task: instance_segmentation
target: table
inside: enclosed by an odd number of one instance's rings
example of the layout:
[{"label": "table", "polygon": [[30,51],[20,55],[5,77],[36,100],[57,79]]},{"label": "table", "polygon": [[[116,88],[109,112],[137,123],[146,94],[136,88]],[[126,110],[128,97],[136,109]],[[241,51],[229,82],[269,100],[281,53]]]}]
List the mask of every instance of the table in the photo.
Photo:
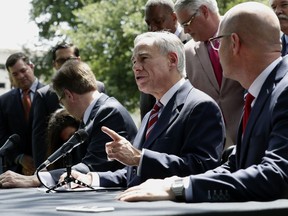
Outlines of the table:
[{"label": "table", "polygon": [[[231,203],[180,203],[169,201],[145,202],[137,202],[131,203],[115,200],[115,196],[119,193],[118,191],[100,192],[91,191],[89,192],[78,192],[56,193],[46,193],[42,190],[35,188],[23,188],[17,189],[0,189],[0,214],[4,216],[27,215],[31,216],[38,215],[44,216],[49,215],[78,215],[82,216],[91,215],[108,215],[127,216],[131,215],[135,216],[154,215],[207,215],[223,216],[228,215],[238,216],[243,215],[255,216],[259,215],[264,216],[288,215],[288,200],[284,199],[268,202],[253,202]],[[56,206],[63,206],[65,205],[96,205],[102,207],[112,206],[116,209],[112,212],[90,213],[56,211]]]}]

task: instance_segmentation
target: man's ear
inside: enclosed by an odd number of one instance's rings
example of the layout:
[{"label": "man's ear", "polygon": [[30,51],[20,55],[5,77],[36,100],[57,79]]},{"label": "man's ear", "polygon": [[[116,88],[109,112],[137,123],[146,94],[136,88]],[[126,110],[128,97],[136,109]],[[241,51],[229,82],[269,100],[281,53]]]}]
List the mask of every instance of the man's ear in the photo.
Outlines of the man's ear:
[{"label": "man's ear", "polygon": [[232,33],[230,37],[231,37],[231,43],[233,54],[237,55],[238,54],[240,50],[241,44],[239,36],[235,33]]},{"label": "man's ear", "polygon": [[67,89],[64,89],[63,93],[64,92],[66,98],[73,99],[73,95],[72,92]]},{"label": "man's ear", "polygon": [[178,57],[176,53],[172,52],[171,51],[168,55],[168,58],[170,62],[171,63],[169,64],[177,67],[178,61]]}]

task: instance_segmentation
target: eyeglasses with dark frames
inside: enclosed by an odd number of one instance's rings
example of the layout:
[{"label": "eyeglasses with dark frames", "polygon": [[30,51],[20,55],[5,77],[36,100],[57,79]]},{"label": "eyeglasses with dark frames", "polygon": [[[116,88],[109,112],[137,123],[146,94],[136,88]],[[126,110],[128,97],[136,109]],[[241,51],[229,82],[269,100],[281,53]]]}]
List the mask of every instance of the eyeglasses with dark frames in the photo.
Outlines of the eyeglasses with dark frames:
[{"label": "eyeglasses with dark frames", "polygon": [[192,15],[189,21],[182,23],[181,25],[184,29],[184,27],[188,27],[192,22],[195,18],[198,12],[198,10],[195,10],[197,11],[193,14]]},{"label": "eyeglasses with dark frames", "polygon": [[65,62],[69,60],[74,60],[78,58],[74,56],[71,56],[67,58],[63,58],[57,59],[55,60],[57,64],[61,65],[62,66]]},{"label": "eyeglasses with dark frames", "polygon": [[214,50],[219,51],[219,49],[221,41],[220,39],[224,37],[227,37],[232,35],[230,34],[223,34],[225,35],[220,35],[209,39],[209,41],[211,45]]}]

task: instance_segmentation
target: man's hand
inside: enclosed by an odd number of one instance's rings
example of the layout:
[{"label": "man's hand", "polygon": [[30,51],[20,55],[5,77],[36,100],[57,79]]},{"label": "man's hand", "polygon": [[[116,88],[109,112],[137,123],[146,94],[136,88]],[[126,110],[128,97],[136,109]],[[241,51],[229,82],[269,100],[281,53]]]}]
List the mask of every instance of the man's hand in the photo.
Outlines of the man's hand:
[{"label": "man's hand", "polygon": [[125,165],[130,166],[139,166],[141,155],[141,151],[133,147],[131,143],[123,137],[119,135],[114,131],[108,128],[103,126],[101,129],[105,133],[112,138],[113,142],[106,143],[106,151],[108,158],[108,159],[113,160],[113,159],[117,160]]},{"label": "man's hand", "polygon": [[140,201],[147,201],[168,200],[174,200],[175,198],[170,188],[173,182],[177,177],[170,177],[172,178],[160,179],[149,179],[140,185],[129,188],[117,196],[116,198],[121,201],[127,201],[131,202]]},{"label": "man's hand", "polygon": [[41,185],[36,175],[31,176],[27,176],[16,173],[12,171],[6,171],[6,172],[0,175],[0,188],[24,188],[33,187],[37,187]]},{"label": "man's hand", "polygon": [[[89,174],[83,174],[77,171],[73,170],[71,172],[71,176],[80,181],[90,186],[91,186],[92,182],[92,176]],[[59,182],[63,182],[67,176],[67,173],[65,173],[61,175],[59,179]],[[71,183],[71,188],[75,188],[79,187],[79,185],[72,182]]]}]

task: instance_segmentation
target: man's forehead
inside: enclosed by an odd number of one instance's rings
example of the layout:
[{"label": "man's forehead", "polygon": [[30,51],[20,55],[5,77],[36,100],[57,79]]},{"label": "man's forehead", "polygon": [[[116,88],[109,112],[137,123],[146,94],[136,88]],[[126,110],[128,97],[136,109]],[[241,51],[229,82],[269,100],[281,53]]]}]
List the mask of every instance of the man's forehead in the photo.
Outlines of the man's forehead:
[{"label": "man's forehead", "polygon": [[142,40],[138,42],[135,46],[133,50],[133,55],[134,57],[137,56],[149,53],[153,50],[155,50],[155,47],[153,45],[153,41],[148,39],[146,40],[147,39],[142,39]]}]

